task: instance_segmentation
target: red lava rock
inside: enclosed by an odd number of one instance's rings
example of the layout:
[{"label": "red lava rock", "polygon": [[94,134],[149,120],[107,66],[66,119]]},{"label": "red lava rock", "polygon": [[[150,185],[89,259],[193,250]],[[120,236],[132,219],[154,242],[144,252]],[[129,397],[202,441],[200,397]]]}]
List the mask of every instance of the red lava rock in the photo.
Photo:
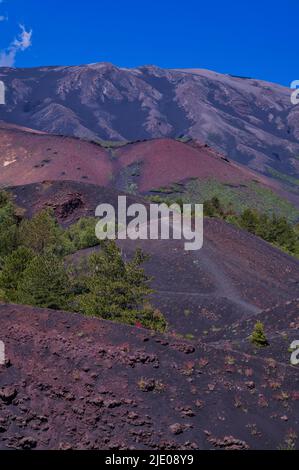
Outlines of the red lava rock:
[{"label": "red lava rock", "polygon": [[224,436],[224,438],[222,439],[211,437],[208,438],[208,441],[214,445],[214,447],[215,447],[227,450],[246,450],[250,448],[246,442],[236,438],[232,436]]},{"label": "red lava rock", "polygon": [[103,398],[99,397],[94,397],[96,398],[89,399],[89,403],[91,403],[95,405],[100,407],[101,406],[102,406],[104,402]]},{"label": "red lava rock", "polygon": [[59,450],[68,451],[73,450],[73,446],[72,445],[68,443],[63,443],[63,442],[59,444]]},{"label": "red lava rock", "polygon": [[288,421],[288,417],[285,415],[284,415],[279,418],[283,421]]},{"label": "red lava rock", "polygon": [[110,399],[108,400],[104,400],[103,405],[108,408],[114,408],[118,407],[122,405],[122,402],[119,400]]},{"label": "red lava rock", "polygon": [[189,344],[183,343],[173,343],[175,344],[171,344],[170,347],[175,350],[176,350],[185,354],[190,354],[194,353],[195,349],[195,347]]},{"label": "red lava rock", "polygon": [[248,381],[246,382],[245,383],[245,384],[248,388],[252,390],[253,389],[255,388],[255,383],[252,381]]},{"label": "red lava rock", "polygon": [[11,404],[13,400],[14,400],[18,393],[16,388],[12,386],[8,386],[3,388],[0,390],[0,400],[1,400],[7,405]]},{"label": "red lava rock", "polygon": [[0,433],[3,433],[7,431],[7,429],[6,420],[4,418],[0,418]]},{"label": "red lava rock", "polygon": [[138,387],[141,391],[145,392],[149,392],[154,390],[155,388],[155,381],[154,379],[142,378],[138,383]]},{"label": "red lava rock", "polygon": [[177,423],[170,425],[169,428],[172,433],[172,434],[177,435],[178,435],[184,432],[184,426],[178,423]]},{"label": "red lava rock", "polygon": [[196,400],[195,404],[197,408],[201,409],[202,407],[203,409],[204,403],[204,402],[200,400]]},{"label": "red lava rock", "polygon": [[195,414],[192,409],[191,407],[183,407],[179,409],[182,417],[194,417],[195,415]]},{"label": "red lava rock", "polygon": [[24,450],[28,450],[33,449],[36,447],[37,443],[35,439],[31,437],[23,437],[19,442],[20,447]]}]

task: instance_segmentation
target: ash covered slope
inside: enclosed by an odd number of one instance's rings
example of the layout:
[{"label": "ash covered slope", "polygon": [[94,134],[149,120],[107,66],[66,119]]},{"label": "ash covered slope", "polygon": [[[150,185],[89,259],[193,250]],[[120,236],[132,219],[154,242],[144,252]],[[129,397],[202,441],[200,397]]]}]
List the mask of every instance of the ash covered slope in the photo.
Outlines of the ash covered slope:
[{"label": "ash covered slope", "polygon": [[47,180],[68,180],[86,182],[103,185],[108,185],[112,174],[112,165],[108,154],[104,148],[94,144],[74,138],[51,135],[44,133],[36,133],[30,130],[25,130],[13,127],[7,128],[6,123],[0,123],[0,187],[29,184]]},{"label": "ash covered slope", "polygon": [[127,144],[119,148],[105,148],[100,145],[77,138],[60,136],[37,132],[0,122],[0,186],[9,186],[23,185],[40,182],[47,180],[56,181],[66,180],[89,183],[105,186],[114,186],[126,190],[132,174],[136,175],[137,189],[141,192],[194,177],[202,179],[214,178],[220,181],[239,184],[248,182],[257,181],[264,185],[278,189],[280,185],[272,182],[272,180],[234,162],[226,161],[223,156],[202,144],[191,145],[171,139],[156,139],[138,143]]},{"label": "ash covered slope", "polygon": [[[130,259],[138,246],[151,257],[145,265],[145,270],[148,276],[153,278],[152,285],[154,292],[151,303],[165,315],[169,325],[169,330],[189,338],[197,339],[202,336],[207,340],[214,338],[216,330],[218,337],[225,336],[227,326],[242,319],[255,318],[266,308],[271,308],[278,303],[286,302],[299,297],[299,261],[260,239],[221,220],[206,218],[204,222],[204,239],[203,248],[198,251],[185,251],[182,240],[119,240],[118,243],[125,258]],[[99,247],[79,251],[69,258],[74,262],[80,262]]]},{"label": "ash covered slope", "polygon": [[7,105],[0,108],[0,119],[52,133],[83,137],[89,139],[124,140],[145,139],[155,137],[175,137],[184,134],[208,143],[232,158],[264,173],[269,167],[281,173],[292,175],[299,175],[299,141],[298,108],[290,103],[290,90],[281,86],[253,79],[234,77],[204,70],[167,70],[152,66],[129,69],[119,68],[107,62],[88,65],[69,67],[47,67],[28,69],[16,69],[2,68],[0,78],[5,82],[7,90]]},{"label": "ash covered slope", "polygon": [[[172,337],[152,334],[148,331],[67,313],[1,304],[0,309],[0,321],[1,339],[6,343],[7,361],[5,366],[0,366],[0,449],[134,449],[238,449],[257,448],[274,449],[296,443],[295,432],[298,428],[298,370],[282,357],[268,359],[267,352],[235,350],[228,344],[220,350],[208,344],[192,344]],[[275,314],[271,320],[275,325]]]},{"label": "ash covered slope", "polygon": [[[52,209],[57,220],[62,226],[68,226],[76,222],[83,217],[94,217],[96,208],[101,203],[113,205],[117,217],[118,197],[123,194],[115,189],[82,182],[83,181],[54,181],[46,180],[44,182],[12,187],[7,189],[11,194],[17,206],[23,210],[25,216],[30,218],[37,213],[44,209],[48,208]],[[147,204],[143,198],[136,196],[126,195],[128,205],[135,203],[140,203]]]}]

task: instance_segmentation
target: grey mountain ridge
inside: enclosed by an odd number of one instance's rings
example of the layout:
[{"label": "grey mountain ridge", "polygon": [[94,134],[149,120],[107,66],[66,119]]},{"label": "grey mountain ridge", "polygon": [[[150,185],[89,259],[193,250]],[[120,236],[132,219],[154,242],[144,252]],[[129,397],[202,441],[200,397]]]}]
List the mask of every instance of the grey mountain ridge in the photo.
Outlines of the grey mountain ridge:
[{"label": "grey mountain ridge", "polygon": [[299,106],[291,105],[291,90],[279,85],[259,80],[219,74],[208,70],[192,69],[164,69],[153,66],[145,66],[137,68],[120,68],[108,63],[100,63],[80,66],[41,67],[29,69],[0,68],[0,78],[6,85],[6,105],[0,108],[0,120],[56,134],[68,135],[93,140],[135,141],[141,139],[187,136],[206,143],[222,152],[228,157],[263,173],[282,174],[297,178],[299,174]]}]

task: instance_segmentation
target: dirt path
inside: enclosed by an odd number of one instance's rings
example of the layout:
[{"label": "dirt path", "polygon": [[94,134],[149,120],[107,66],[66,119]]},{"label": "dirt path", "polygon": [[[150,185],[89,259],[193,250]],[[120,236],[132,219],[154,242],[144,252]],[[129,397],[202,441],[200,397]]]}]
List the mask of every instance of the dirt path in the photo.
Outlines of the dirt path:
[{"label": "dirt path", "polygon": [[232,280],[228,276],[220,267],[218,263],[213,260],[211,255],[206,252],[212,249],[209,245],[209,242],[206,241],[205,246],[198,252],[194,252],[195,260],[198,260],[200,265],[205,268],[208,273],[214,278],[217,288],[215,294],[216,297],[226,298],[232,302],[238,305],[248,313],[252,313],[256,314],[261,312],[261,310],[253,304],[241,298],[240,294],[235,287]]}]

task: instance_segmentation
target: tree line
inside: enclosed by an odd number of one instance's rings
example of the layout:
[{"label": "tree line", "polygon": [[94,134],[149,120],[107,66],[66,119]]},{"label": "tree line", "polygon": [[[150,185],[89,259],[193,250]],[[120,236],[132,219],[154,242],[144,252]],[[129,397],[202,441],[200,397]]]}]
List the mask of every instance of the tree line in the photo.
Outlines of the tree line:
[{"label": "tree line", "polygon": [[[125,262],[119,249],[114,241],[99,242],[96,238],[94,230],[95,222],[92,218],[81,219],[67,229],[60,228],[51,209],[42,210],[30,220],[23,218],[7,193],[3,191],[0,194],[0,300],[46,308],[66,310],[161,331],[166,330],[166,322],[162,314],[150,305],[149,300],[152,291],[149,285],[151,280],[144,272],[143,265],[148,257],[138,248],[131,260]],[[85,259],[76,263],[72,262],[69,255],[81,249],[98,245],[101,247]]]}]

